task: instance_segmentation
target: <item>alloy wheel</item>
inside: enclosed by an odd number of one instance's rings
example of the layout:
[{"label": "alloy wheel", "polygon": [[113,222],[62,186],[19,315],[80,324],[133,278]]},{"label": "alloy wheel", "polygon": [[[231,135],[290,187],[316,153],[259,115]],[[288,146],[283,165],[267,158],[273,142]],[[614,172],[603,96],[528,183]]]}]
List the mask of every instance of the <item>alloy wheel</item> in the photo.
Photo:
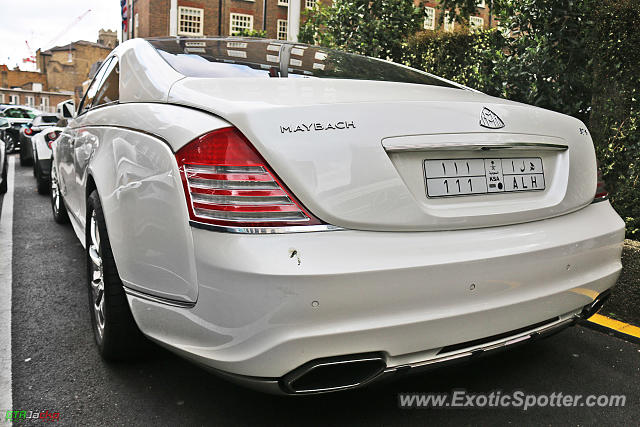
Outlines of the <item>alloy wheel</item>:
[{"label": "alloy wheel", "polygon": [[92,296],[92,305],[96,328],[100,339],[102,339],[104,332],[105,321],[104,298],[104,278],[100,244],[100,234],[96,218],[96,214],[93,210],[90,220],[89,234],[90,242],[88,250],[90,261],[90,281]]},{"label": "alloy wheel", "polygon": [[60,211],[60,201],[61,203],[59,188],[57,175],[57,171],[54,166],[51,171],[51,189],[52,205],[54,210],[56,214]]}]

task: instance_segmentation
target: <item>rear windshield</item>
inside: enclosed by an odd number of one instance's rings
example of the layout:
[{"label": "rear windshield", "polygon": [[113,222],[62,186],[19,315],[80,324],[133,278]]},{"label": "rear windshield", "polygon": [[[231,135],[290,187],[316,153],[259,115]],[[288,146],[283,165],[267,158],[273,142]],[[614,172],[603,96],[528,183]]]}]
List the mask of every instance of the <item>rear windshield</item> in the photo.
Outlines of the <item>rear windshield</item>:
[{"label": "rear windshield", "polygon": [[398,82],[440,86],[454,88],[460,88],[435,76],[407,67],[363,56],[312,46],[265,40],[245,39],[176,39],[148,40],[165,60],[178,72],[188,77],[223,78],[255,77],[328,78]]},{"label": "rear windshield", "polygon": [[9,108],[11,109],[6,109],[3,113],[5,117],[12,118],[21,118],[32,119],[36,117],[36,114],[28,110],[19,108]]},{"label": "rear windshield", "polygon": [[41,119],[43,123],[57,123],[58,119],[57,116],[53,115],[49,115],[51,116],[41,116]]}]

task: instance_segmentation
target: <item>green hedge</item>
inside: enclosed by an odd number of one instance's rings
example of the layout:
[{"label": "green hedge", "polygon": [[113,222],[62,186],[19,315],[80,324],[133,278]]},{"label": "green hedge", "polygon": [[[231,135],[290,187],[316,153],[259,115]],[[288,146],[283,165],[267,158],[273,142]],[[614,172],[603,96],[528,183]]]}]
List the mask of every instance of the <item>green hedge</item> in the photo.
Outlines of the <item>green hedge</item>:
[{"label": "green hedge", "polygon": [[640,2],[636,0],[604,0],[595,8],[593,16],[593,30],[588,41],[588,49],[591,54],[592,84],[592,108],[589,124],[603,169],[613,205],[627,223],[627,236],[640,240]]}]

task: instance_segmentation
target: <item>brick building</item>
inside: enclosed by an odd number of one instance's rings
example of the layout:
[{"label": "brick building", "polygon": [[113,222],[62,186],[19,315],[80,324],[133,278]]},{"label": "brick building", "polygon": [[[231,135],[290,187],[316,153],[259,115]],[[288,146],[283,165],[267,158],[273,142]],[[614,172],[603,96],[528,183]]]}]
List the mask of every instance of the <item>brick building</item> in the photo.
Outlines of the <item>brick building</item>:
[{"label": "brick building", "polygon": [[0,104],[27,105],[41,110],[45,112],[53,112],[57,104],[74,96],[72,91],[50,91],[45,73],[18,70],[18,68],[11,70],[5,65],[0,65]]},{"label": "brick building", "polygon": [[74,93],[69,91],[54,92],[43,90],[36,83],[30,88],[10,88],[0,87],[0,104],[27,105],[38,109],[44,112],[50,113],[55,112],[56,105],[61,102],[73,98]]},{"label": "brick building", "polygon": [[72,92],[77,103],[81,99],[83,92],[83,83],[88,78],[92,65],[105,59],[106,57],[117,44],[117,35],[114,31],[100,30],[98,43],[86,41],[77,41],[64,46],[57,46],[45,51],[37,50],[36,55],[37,65],[41,73],[46,76],[48,90]]},{"label": "brick building", "polygon": [[[287,39],[287,26],[288,0],[173,0],[177,4],[176,23],[176,36],[225,36],[237,34],[241,30],[265,31],[268,39]],[[131,0],[127,0],[126,29],[123,33],[123,40],[138,37],[158,37],[171,35],[170,11],[172,0]],[[470,26],[486,28],[497,25],[490,17],[490,12],[485,1],[479,1],[477,13],[470,20]],[[427,0],[425,5],[428,16],[424,28],[435,30],[438,26],[438,0]],[[332,0],[291,0],[301,2],[301,10],[314,7],[318,1],[328,5]],[[443,29],[450,31],[454,29],[457,24],[446,22]],[[417,5],[421,0],[415,0]]]},{"label": "brick building", "polygon": [[33,84],[40,85],[41,90],[48,90],[46,78],[43,73],[27,71],[23,71],[18,68],[11,70],[5,65],[0,65],[0,87],[5,88],[26,88],[31,89]]}]

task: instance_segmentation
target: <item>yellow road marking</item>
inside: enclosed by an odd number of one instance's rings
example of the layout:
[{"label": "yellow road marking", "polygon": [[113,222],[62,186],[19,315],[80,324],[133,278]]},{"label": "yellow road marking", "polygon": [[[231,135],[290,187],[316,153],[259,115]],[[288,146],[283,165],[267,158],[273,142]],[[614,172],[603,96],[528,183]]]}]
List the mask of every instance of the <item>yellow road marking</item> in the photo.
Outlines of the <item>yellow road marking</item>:
[{"label": "yellow road marking", "polygon": [[588,321],[617,331],[625,334],[640,338],[640,327],[629,324],[615,320],[599,314],[595,314],[587,320]]}]

